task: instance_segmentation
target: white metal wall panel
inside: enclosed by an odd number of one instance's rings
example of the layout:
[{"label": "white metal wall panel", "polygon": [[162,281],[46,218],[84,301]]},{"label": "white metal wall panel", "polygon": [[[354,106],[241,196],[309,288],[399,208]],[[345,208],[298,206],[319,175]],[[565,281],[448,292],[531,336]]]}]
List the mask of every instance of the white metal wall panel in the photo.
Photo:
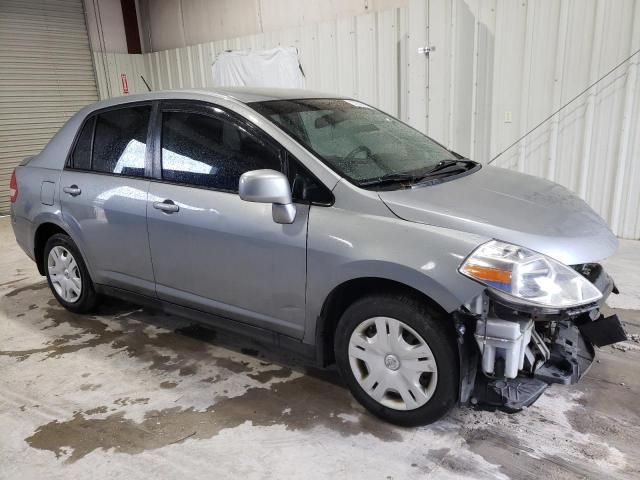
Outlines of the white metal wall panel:
[{"label": "white metal wall panel", "polygon": [[[107,98],[124,95],[122,79],[122,74],[126,75],[128,87],[128,94],[142,93],[148,91],[142,79],[142,75],[151,86],[152,82],[148,75],[144,55],[96,52],[93,52],[94,62],[96,66],[96,77],[100,98]],[[106,64],[107,70],[103,69]]]},{"label": "white metal wall panel", "polygon": [[[377,80],[377,98],[374,104],[384,111],[397,113],[399,110],[399,100],[398,96],[400,77],[398,70],[399,63],[398,52],[400,43],[399,30],[399,25],[400,19],[398,10],[389,10],[379,12],[375,19],[376,23],[372,28],[371,32],[376,40],[376,48],[377,52],[375,77]],[[396,75],[387,75],[386,72],[391,69],[396,71]]]},{"label": "white metal wall panel", "polygon": [[335,64],[337,67],[337,93],[341,95],[350,96],[356,96],[358,91],[355,72],[357,55],[355,37],[356,33],[355,22],[355,17],[338,19],[337,24],[337,38],[336,49]]},{"label": "white metal wall panel", "polygon": [[[487,162],[627,56],[640,47],[640,0],[550,0],[546,2],[501,0],[410,0],[408,7],[338,19],[309,26],[207,43],[189,47],[143,55],[135,67],[146,71],[154,89],[212,86],[210,67],[216,55],[225,49],[268,48],[294,45],[299,51],[307,88],[353,96],[390,112],[454,149],[478,161]],[[626,238],[640,238],[640,92],[639,55],[501,156],[494,164],[555,180],[580,194],[607,220],[616,234]],[[417,51],[421,47],[436,47],[428,56]]]},{"label": "white metal wall panel", "polygon": [[400,66],[400,70],[407,73],[401,88],[406,94],[404,101],[405,109],[403,110],[405,120],[420,131],[426,132],[429,127],[428,123],[429,117],[427,108],[429,104],[430,84],[428,78],[428,72],[431,67],[431,63],[425,54],[419,54],[417,50],[431,45],[429,38],[431,31],[427,22],[428,13],[432,5],[421,0],[411,0],[410,6],[404,17],[407,24],[403,37],[406,39],[400,45],[402,49],[401,54],[403,61]]},{"label": "white metal wall panel", "polygon": [[[212,87],[211,65],[217,54],[226,50],[247,49],[267,49],[279,46],[292,46],[298,49],[302,68],[305,74],[307,88],[353,96],[378,106],[393,114],[406,118],[406,112],[401,111],[401,103],[407,104],[406,91],[407,67],[401,59],[406,59],[405,51],[408,32],[408,9],[393,9],[364,15],[342,18],[318,24],[206,43],[193,46],[141,55],[131,55],[94,53],[101,98],[122,95],[120,77],[125,72],[129,79],[129,93],[144,92],[146,88],[139,78],[143,74],[154,89]],[[426,113],[426,103],[422,108]]]},{"label": "white metal wall panel", "polygon": [[25,157],[37,154],[68,118],[83,106],[97,100],[96,84],[86,29],[82,0],[1,0],[0,5],[0,214],[8,213],[9,206],[8,183],[13,168]]},{"label": "white metal wall panel", "polygon": [[334,62],[335,58],[333,52],[337,52],[337,26],[336,22],[325,22],[318,25],[317,36],[318,34],[318,43],[322,47],[318,49],[318,82],[320,91],[331,91],[332,86],[337,92],[338,78],[338,69]]},{"label": "white metal wall panel", "polygon": [[[499,0],[431,0],[428,4],[429,45],[437,47],[429,56],[428,133],[458,151],[482,162],[488,161],[640,47],[640,2],[636,0],[555,0],[546,2]],[[638,63],[640,59],[636,56],[500,157],[494,164],[554,180],[577,192],[609,223],[615,233],[626,238],[640,238],[640,109]],[[412,23],[421,20],[411,11]],[[409,50],[409,58],[417,53]]]}]

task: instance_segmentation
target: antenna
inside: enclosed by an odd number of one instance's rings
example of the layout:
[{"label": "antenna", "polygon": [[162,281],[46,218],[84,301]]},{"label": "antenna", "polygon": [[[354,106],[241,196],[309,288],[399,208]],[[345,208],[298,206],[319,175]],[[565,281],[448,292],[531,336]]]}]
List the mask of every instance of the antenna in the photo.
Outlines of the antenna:
[{"label": "antenna", "polygon": [[152,90],[150,86],[143,76],[141,74],[140,77],[144,83],[147,88],[150,93]]}]

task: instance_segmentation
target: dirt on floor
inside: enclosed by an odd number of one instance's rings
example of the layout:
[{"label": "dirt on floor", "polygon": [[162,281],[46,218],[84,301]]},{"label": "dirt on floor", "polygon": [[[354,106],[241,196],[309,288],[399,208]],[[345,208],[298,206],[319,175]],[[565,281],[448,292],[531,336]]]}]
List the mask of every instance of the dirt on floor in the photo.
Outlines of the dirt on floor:
[{"label": "dirt on floor", "polygon": [[640,442],[640,336],[640,311],[618,310],[632,336],[627,342],[598,350],[598,360],[580,384],[571,387],[551,386],[534,406],[515,414],[459,408],[432,426],[408,429],[391,426],[369,415],[353,399],[334,370],[309,369],[294,359],[250,341],[192,325],[185,320],[113,300],[104,302],[94,316],[75,315],[59,307],[30,260],[16,247],[6,221],[0,221],[0,306],[0,478],[185,478],[363,478],[372,479],[443,478],[639,478],[640,460],[635,452]]}]

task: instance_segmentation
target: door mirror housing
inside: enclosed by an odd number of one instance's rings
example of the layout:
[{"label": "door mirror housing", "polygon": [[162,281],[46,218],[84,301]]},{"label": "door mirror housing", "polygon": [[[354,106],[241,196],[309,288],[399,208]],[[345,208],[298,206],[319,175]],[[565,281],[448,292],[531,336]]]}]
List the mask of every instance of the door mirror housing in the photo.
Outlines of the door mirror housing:
[{"label": "door mirror housing", "polygon": [[285,175],[280,172],[269,169],[262,169],[247,172],[241,175],[239,182],[239,195],[242,200],[260,203],[271,203],[273,220],[277,223],[286,224],[291,224],[295,219],[296,209],[292,202],[292,194],[288,179]]}]

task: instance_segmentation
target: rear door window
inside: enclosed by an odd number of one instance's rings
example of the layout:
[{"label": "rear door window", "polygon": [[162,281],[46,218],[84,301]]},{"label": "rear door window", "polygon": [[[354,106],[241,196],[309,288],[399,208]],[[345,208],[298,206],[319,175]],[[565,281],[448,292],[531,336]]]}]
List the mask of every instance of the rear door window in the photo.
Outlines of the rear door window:
[{"label": "rear door window", "polygon": [[263,143],[241,125],[229,119],[196,113],[177,111],[164,111],[162,115],[162,179],[172,182],[200,186],[233,192],[238,192],[239,177],[245,172],[258,169],[271,169],[282,171],[280,155],[277,150]]},{"label": "rear door window", "polygon": [[151,106],[139,106],[135,107],[122,108],[105,112],[97,115],[94,138],[92,167],[94,171],[128,176],[141,177],[145,175],[145,159],[148,127],[151,111]]}]

